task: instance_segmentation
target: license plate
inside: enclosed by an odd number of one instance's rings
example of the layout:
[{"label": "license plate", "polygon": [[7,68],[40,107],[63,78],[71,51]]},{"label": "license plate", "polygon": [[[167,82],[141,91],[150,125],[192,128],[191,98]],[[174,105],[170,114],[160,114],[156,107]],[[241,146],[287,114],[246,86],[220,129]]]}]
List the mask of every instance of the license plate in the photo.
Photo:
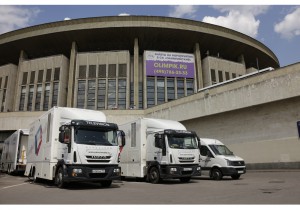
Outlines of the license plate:
[{"label": "license plate", "polygon": [[244,173],[244,171],[238,171],[238,173]]},{"label": "license plate", "polygon": [[192,171],[192,168],[183,168],[183,171]]},{"label": "license plate", "polygon": [[92,173],[105,173],[105,170],[104,169],[100,170],[102,169],[98,170],[92,170]]}]

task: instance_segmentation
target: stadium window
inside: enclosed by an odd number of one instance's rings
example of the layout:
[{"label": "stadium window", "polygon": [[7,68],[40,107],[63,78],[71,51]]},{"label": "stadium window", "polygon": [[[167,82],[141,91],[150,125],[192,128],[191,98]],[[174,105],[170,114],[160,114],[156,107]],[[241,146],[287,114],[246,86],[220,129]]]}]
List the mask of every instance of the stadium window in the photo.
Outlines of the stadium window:
[{"label": "stadium window", "polygon": [[20,100],[19,107],[19,111],[24,111],[25,100],[26,94],[26,86],[21,86],[21,91]]},{"label": "stadium window", "polygon": [[47,69],[46,72],[46,82],[50,82],[51,80],[52,69]]},{"label": "stadium window", "polygon": [[23,72],[22,85],[26,85],[27,83],[28,72]]},{"label": "stadium window", "polygon": [[28,100],[27,107],[27,111],[32,111],[32,105],[33,101],[32,103],[34,90],[34,85],[30,85],[29,88]]},{"label": "stadium window", "polygon": [[35,105],[35,111],[40,111],[41,100],[42,92],[42,85],[40,84],[38,85],[37,86],[36,96]]},{"label": "stadium window", "polygon": [[187,95],[191,95],[194,94],[194,80],[192,79],[187,79],[186,82],[187,91]]},{"label": "stadium window", "polygon": [[119,64],[118,75],[118,77],[127,77],[127,64]]},{"label": "stadium window", "polygon": [[125,109],[126,107],[126,79],[119,79],[118,82],[118,109]]},{"label": "stadium window", "polygon": [[215,70],[213,69],[210,70],[211,74],[211,77],[212,85],[217,83]]},{"label": "stadium window", "polygon": [[98,78],[106,78],[106,65],[104,64],[97,66],[99,67],[98,72]]},{"label": "stadium window", "polygon": [[32,71],[30,77],[30,84],[34,84],[35,76],[35,71]]},{"label": "stadium window", "polygon": [[77,108],[84,108],[85,96],[85,92],[86,80],[78,80],[77,98]]},{"label": "stadium window", "polygon": [[88,72],[89,78],[96,78],[96,65],[89,65],[89,74]]},{"label": "stadium window", "polygon": [[178,99],[183,97],[185,96],[184,85],[184,79],[182,78],[177,78],[177,97]]},{"label": "stadium window", "polygon": [[108,107],[109,109],[113,109],[117,108],[116,99],[116,80],[114,79],[109,79],[108,82]]},{"label": "stadium window", "polygon": [[46,83],[45,86],[44,95],[43,110],[46,111],[48,110],[49,106],[50,90],[50,83]]},{"label": "stadium window", "polygon": [[96,83],[95,85],[95,80],[88,80],[87,98],[87,109],[91,109],[94,110],[95,108],[95,87]]},{"label": "stadium window", "polygon": [[229,72],[225,72],[225,78],[226,80],[230,80],[230,76]]},{"label": "stadium window", "polygon": [[60,76],[60,68],[55,68],[54,73],[54,81],[58,81]]},{"label": "stadium window", "polygon": [[223,72],[222,71],[218,71],[219,82],[223,82],[224,81],[223,78]]},{"label": "stadium window", "polygon": [[174,80],[175,82],[174,78],[168,78],[167,81],[167,93],[168,99],[166,100],[171,101],[175,99],[175,84]]},{"label": "stadium window", "polygon": [[164,103],[165,101],[165,79],[161,77],[159,78],[157,78],[157,103],[158,105]]},{"label": "stadium window", "polygon": [[97,107],[98,111],[100,109],[105,109],[105,104],[106,88],[106,79],[99,79],[98,82],[98,88]]},{"label": "stadium window", "polygon": [[86,66],[82,65],[80,66],[79,67],[79,77],[77,78],[81,79],[85,79],[86,77]]},{"label": "stadium window", "polygon": [[149,108],[155,105],[155,78],[153,77],[147,77],[147,107]]},{"label": "stadium window", "polygon": [[55,106],[59,105],[58,104],[58,98],[59,86],[59,82],[55,82],[53,83],[53,87],[52,102],[52,107]]},{"label": "stadium window", "polygon": [[108,78],[116,78],[116,64],[109,64],[108,69]]},{"label": "stadium window", "polygon": [[38,73],[38,83],[42,83],[43,81],[43,73],[44,71],[43,70],[39,70]]}]

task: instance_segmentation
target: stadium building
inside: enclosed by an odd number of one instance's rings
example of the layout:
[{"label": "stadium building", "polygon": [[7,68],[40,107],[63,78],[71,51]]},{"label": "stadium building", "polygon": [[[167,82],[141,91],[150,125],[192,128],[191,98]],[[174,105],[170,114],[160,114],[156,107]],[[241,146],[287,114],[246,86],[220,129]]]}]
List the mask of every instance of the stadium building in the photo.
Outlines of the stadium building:
[{"label": "stadium building", "polygon": [[281,67],[275,54],[267,47],[255,39],[233,30],[218,26],[196,21],[165,17],[139,16],[120,16],[116,17],[102,17],[78,19],[44,24],[21,29],[0,35],[0,143],[18,128],[28,128],[31,122],[53,106],[65,106],[105,111],[109,121],[120,124],[141,117],[152,117],[176,120],[182,122],[188,129],[196,131],[200,137],[207,137],[220,139],[237,154],[245,158],[249,168],[300,168],[300,144],[298,137],[297,123],[300,119],[300,64]]}]

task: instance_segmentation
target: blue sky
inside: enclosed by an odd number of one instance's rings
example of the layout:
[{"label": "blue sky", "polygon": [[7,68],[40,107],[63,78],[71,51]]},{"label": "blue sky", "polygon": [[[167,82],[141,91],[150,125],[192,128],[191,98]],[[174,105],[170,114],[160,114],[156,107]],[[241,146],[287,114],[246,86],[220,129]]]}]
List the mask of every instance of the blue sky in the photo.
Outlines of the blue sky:
[{"label": "blue sky", "polygon": [[185,5],[133,5],[75,5],[21,5],[16,3],[12,6],[6,2],[6,5],[0,5],[0,34],[10,31],[34,25],[58,21],[61,21],[67,18],[74,19],[79,18],[103,16],[134,15],[165,16],[183,18],[206,22],[223,26],[239,31],[256,39],[264,44],[272,50],[278,58],[281,66],[285,66],[295,63],[300,62],[300,5],[258,5],[254,6],[242,5]]}]

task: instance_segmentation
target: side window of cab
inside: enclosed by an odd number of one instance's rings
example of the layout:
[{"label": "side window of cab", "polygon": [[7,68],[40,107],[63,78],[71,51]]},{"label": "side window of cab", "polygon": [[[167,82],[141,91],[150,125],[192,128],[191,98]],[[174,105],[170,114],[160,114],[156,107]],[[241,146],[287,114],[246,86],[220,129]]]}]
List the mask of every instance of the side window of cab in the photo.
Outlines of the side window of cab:
[{"label": "side window of cab", "polygon": [[208,154],[208,150],[207,146],[202,146],[201,144],[200,151],[201,156],[207,156]]}]

